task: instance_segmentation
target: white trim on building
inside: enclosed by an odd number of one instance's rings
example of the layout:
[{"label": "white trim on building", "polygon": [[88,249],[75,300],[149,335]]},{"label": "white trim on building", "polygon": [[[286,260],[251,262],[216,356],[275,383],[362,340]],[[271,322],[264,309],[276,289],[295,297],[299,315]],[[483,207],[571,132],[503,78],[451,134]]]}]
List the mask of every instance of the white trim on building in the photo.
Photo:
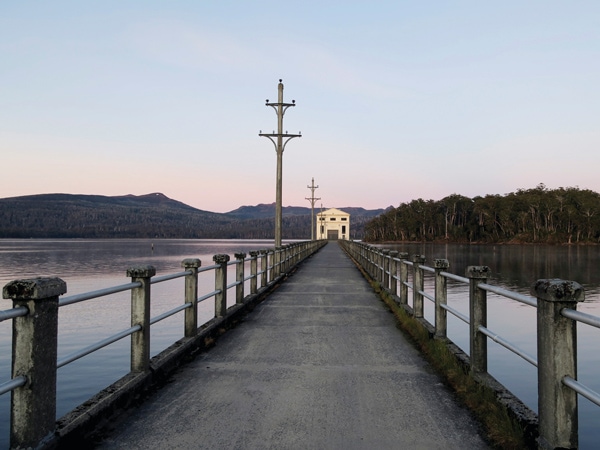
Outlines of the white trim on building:
[{"label": "white trim on building", "polygon": [[340,239],[345,240],[349,240],[350,232],[350,214],[335,208],[332,208],[318,213],[316,217],[317,222],[316,226],[317,228],[316,239],[326,239],[335,240]]}]

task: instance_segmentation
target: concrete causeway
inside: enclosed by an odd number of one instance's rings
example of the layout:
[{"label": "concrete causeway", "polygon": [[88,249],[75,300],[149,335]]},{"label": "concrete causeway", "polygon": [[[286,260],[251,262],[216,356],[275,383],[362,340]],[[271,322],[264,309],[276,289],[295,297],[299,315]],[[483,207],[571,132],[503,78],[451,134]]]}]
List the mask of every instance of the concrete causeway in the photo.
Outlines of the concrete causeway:
[{"label": "concrete causeway", "polygon": [[158,449],[468,449],[489,448],[477,423],[465,409],[458,405],[452,394],[395,325],[395,319],[371,288],[352,262],[335,242],[331,242],[301,265],[297,271],[238,325],[220,338],[216,346],[179,370],[169,383],[124,418],[115,423],[97,448]]}]

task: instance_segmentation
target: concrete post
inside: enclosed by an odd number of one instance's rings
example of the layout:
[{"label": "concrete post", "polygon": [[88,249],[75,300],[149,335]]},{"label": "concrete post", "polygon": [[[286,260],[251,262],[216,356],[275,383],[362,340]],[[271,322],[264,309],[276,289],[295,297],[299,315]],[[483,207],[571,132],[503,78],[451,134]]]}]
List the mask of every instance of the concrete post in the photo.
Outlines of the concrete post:
[{"label": "concrete post", "polygon": [[424,272],[420,265],[425,263],[426,259],[423,255],[413,255],[412,261],[413,263],[413,312],[415,318],[420,318],[424,317],[424,313],[423,296],[421,293],[424,288]]},{"label": "concrete post", "polygon": [[198,268],[201,267],[201,263],[200,259],[184,259],[181,264],[182,267],[193,272],[185,276],[185,303],[191,303],[192,307],[185,309],[184,326],[184,337],[192,337],[197,335],[198,325],[197,327],[198,291]]},{"label": "concrete post", "polygon": [[369,266],[370,268],[369,272],[372,278],[377,281],[378,279],[377,261],[378,257],[377,248],[373,246],[369,246],[369,250],[370,262]]},{"label": "concrete post", "polygon": [[259,250],[261,257],[261,288],[264,288],[268,283],[268,250],[264,249],[260,249],[262,250]]},{"label": "concrete post", "polygon": [[377,249],[377,266],[378,271],[377,276],[377,281],[381,284],[383,284],[384,276],[384,261],[385,257],[383,251],[383,249]]},{"label": "concrete post", "polygon": [[477,286],[482,283],[486,283],[490,268],[486,266],[467,266],[466,275],[470,280],[469,290],[470,326],[470,351],[471,371],[475,373],[483,373],[487,372],[487,336],[479,332],[479,326],[487,327],[487,292]]},{"label": "concrete post", "polygon": [[408,300],[408,287],[406,284],[408,281],[408,265],[404,261],[408,259],[408,252],[399,252],[398,257],[401,261],[400,260],[399,280],[399,284],[400,294],[399,292],[400,303],[407,306]]},{"label": "concrete post", "polygon": [[372,257],[373,255],[371,246],[365,244],[363,250],[364,254],[364,258],[365,258],[363,266],[368,274],[369,274],[371,278],[374,278],[372,268]]},{"label": "concrete post", "polygon": [[582,286],[575,282],[555,279],[551,280],[542,279],[537,281],[531,288],[531,294],[538,299],[537,314],[538,378],[539,447],[545,449],[578,448],[578,406],[577,393],[563,384],[562,381],[565,375],[577,380],[577,333],[576,322],[561,315],[562,309],[576,309],[577,302],[584,301],[585,294]]},{"label": "concrete post", "polygon": [[397,296],[397,291],[398,293],[397,286],[398,266],[397,261],[398,251],[393,250],[389,252],[390,260],[390,291],[393,296]]},{"label": "concrete post", "polygon": [[274,253],[274,264],[273,262],[274,270],[274,278],[272,279],[278,278],[281,274],[282,251],[282,247],[280,246],[275,248]]},{"label": "concrete post", "polygon": [[276,250],[274,249],[269,249],[268,251],[268,255],[269,265],[268,263],[269,271],[269,282],[273,281],[275,277],[275,258]]},{"label": "concrete post", "polygon": [[282,245],[281,250],[281,267],[280,274],[284,274],[287,273],[288,269],[289,260],[290,246],[288,245]]},{"label": "concrete post", "polygon": [[66,283],[59,278],[37,278],[12,281],[3,287],[3,298],[13,300],[13,307],[26,307],[29,311],[28,315],[13,318],[12,356],[12,378],[23,376],[27,379],[26,384],[13,390],[11,396],[11,415],[10,444],[11,448],[37,448],[40,441],[54,431],[56,418],[56,380],[57,358],[58,306],[58,297],[67,291]]},{"label": "concrete post", "polygon": [[143,372],[149,368],[150,350],[150,295],[151,277],[155,275],[156,271],[152,265],[146,266],[138,266],[127,269],[127,276],[132,278],[132,282],[141,282],[141,286],[131,289],[131,326],[141,325],[141,329],[131,335],[131,372]]},{"label": "concrete post", "polygon": [[258,257],[260,253],[259,251],[250,251],[249,253],[251,257],[250,267],[251,271],[250,288],[250,293],[255,295],[257,291],[258,263]]},{"label": "concrete post", "polygon": [[244,295],[244,283],[245,263],[246,253],[240,252],[242,253],[235,253],[234,255],[236,259],[236,303],[239,304],[243,303]]},{"label": "concrete post", "polygon": [[446,271],[450,265],[448,259],[434,259],[435,279],[435,338],[446,338],[447,334],[447,311],[441,306],[447,304],[447,278],[441,275],[441,272]]},{"label": "concrete post", "polygon": [[390,251],[389,249],[382,249],[382,280],[383,286],[385,290],[389,291],[390,285],[390,278],[389,274],[390,270],[390,259],[389,255]]},{"label": "concrete post", "polygon": [[218,266],[215,271],[215,291],[219,291],[215,296],[215,317],[221,317],[225,316],[227,308],[227,263],[230,259],[229,255],[223,254],[218,254],[213,256],[213,260]]}]

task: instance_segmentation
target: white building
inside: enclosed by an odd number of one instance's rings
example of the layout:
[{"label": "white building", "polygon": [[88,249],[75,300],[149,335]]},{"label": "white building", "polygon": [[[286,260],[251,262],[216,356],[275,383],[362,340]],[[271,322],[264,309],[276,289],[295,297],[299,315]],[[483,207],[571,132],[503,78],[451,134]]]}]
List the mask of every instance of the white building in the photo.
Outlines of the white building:
[{"label": "white building", "polygon": [[317,214],[317,228],[316,239],[323,239],[338,240],[336,239],[348,240],[350,235],[350,214],[344,212],[338,209],[332,208]]}]

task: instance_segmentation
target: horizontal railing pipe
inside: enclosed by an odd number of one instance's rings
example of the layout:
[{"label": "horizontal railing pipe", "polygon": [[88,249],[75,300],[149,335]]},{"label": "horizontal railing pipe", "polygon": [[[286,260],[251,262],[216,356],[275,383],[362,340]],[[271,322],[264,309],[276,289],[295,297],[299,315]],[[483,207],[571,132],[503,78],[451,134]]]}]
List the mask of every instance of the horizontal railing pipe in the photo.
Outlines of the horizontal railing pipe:
[{"label": "horizontal railing pipe", "polygon": [[[422,301],[424,297],[435,301],[434,337],[446,339],[446,312],[451,314],[470,326],[470,350],[468,358],[471,372],[476,374],[487,373],[488,356],[487,349],[487,338],[492,340],[536,367],[538,374],[538,398],[539,436],[537,440],[539,448],[577,448],[578,443],[577,410],[577,395],[581,395],[600,407],[600,394],[577,380],[576,350],[576,322],[600,328],[600,317],[577,311],[576,304],[584,299],[583,288],[576,282],[560,280],[538,280],[531,289],[531,297],[487,283],[489,268],[485,266],[469,266],[466,278],[449,272],[447,262],[428,267],[415,255],[412,261],[407,261],[404,253],[390,259],[397,262],[397,276],[395,269],[390,269],[390,280],[397,280],[399,291],[395,292],[395,286],[388,287],[382,276],[384,263],[380,262],[381,249],[362,243],[350,241],[341,243],[343,247],[365,271],[396,299],[398,303],[416,318],[423,318]],[[529,354],[510,341],[487,328],[487,292],[534,307],[537,311],[537,358]],[[469,315],[464,314],[447,304],[448,279],[469,285]],[[423,272],[435,274],[435,295],[428,294],[423,287]],[[413,304],[411,309],[407,306],[408,288],[413,290]],[[408,278],[408,266],[413,266],[412,284]]]},{"label": "horizontal railing pipe", "polygon": [[28,314],[29,314],[29,310],[25,307],[16,307],[8,310],[0,311],[0,322],[11,319],[24,316]]},{"label": "horizontal railing pipe", "polygon": [[113,335],[105,339],[71,353],[71,354],[57,360],[57,368],[60,368],[83,357],[120,340],[142,330],[142,325],[136,325]]},{"label": "horizontal railing pipe", "polygon": [[[208,298],[215,297],[215,319],[227,315],[227,289],[236,287],[236,303],[243,303],[248,296],[244,295],[244,282],[250,281],[250,295],[257,296],[260,278],[260,289],[265,289],[297,264],[326,244],[326,241],[314,241],[309,243],[294,243],[277,250],[260,250],[250,252],[250,258],[246,259],[245,253],[235,253],[236,261],[229,263],[229,255],[214,255],[214,264],[202,268],[199,259],[187,259],[182,262],[183,271],[157,276],[154,266],[138,266],[129,268],[126,275],[132,279],[129,283],[60,298],[66,291],[66,283],[58,278],[42,278],[15,280],[3,287],[3,297],[12,300],[14,308],[0,312],[0,321],[13,320],[13,349],[12,378],[0,385],[0,394],[11,392],[11,407],[10,442],[11,448],[36,447],[55,432],[56,423],[56,370],[127,337],[131,337],[131,375],[148,373],[150,361],[150,326],[184,311],[184,337],[192,337],[198,334],[198,304]],[[58,308],[127,291],[131,292],[131,327],[68,354],[58,360]],[[183,303],[154,317],[150,318],[151,286],[158,283],[179,279],[184,278]],[[198,296],[198,274],[214,270],[215,276],[215,290]],[[227,266],[236,264],[236,282],[227,286]],[[250,276],[245,276],[245,262],[250,264]]]}]

